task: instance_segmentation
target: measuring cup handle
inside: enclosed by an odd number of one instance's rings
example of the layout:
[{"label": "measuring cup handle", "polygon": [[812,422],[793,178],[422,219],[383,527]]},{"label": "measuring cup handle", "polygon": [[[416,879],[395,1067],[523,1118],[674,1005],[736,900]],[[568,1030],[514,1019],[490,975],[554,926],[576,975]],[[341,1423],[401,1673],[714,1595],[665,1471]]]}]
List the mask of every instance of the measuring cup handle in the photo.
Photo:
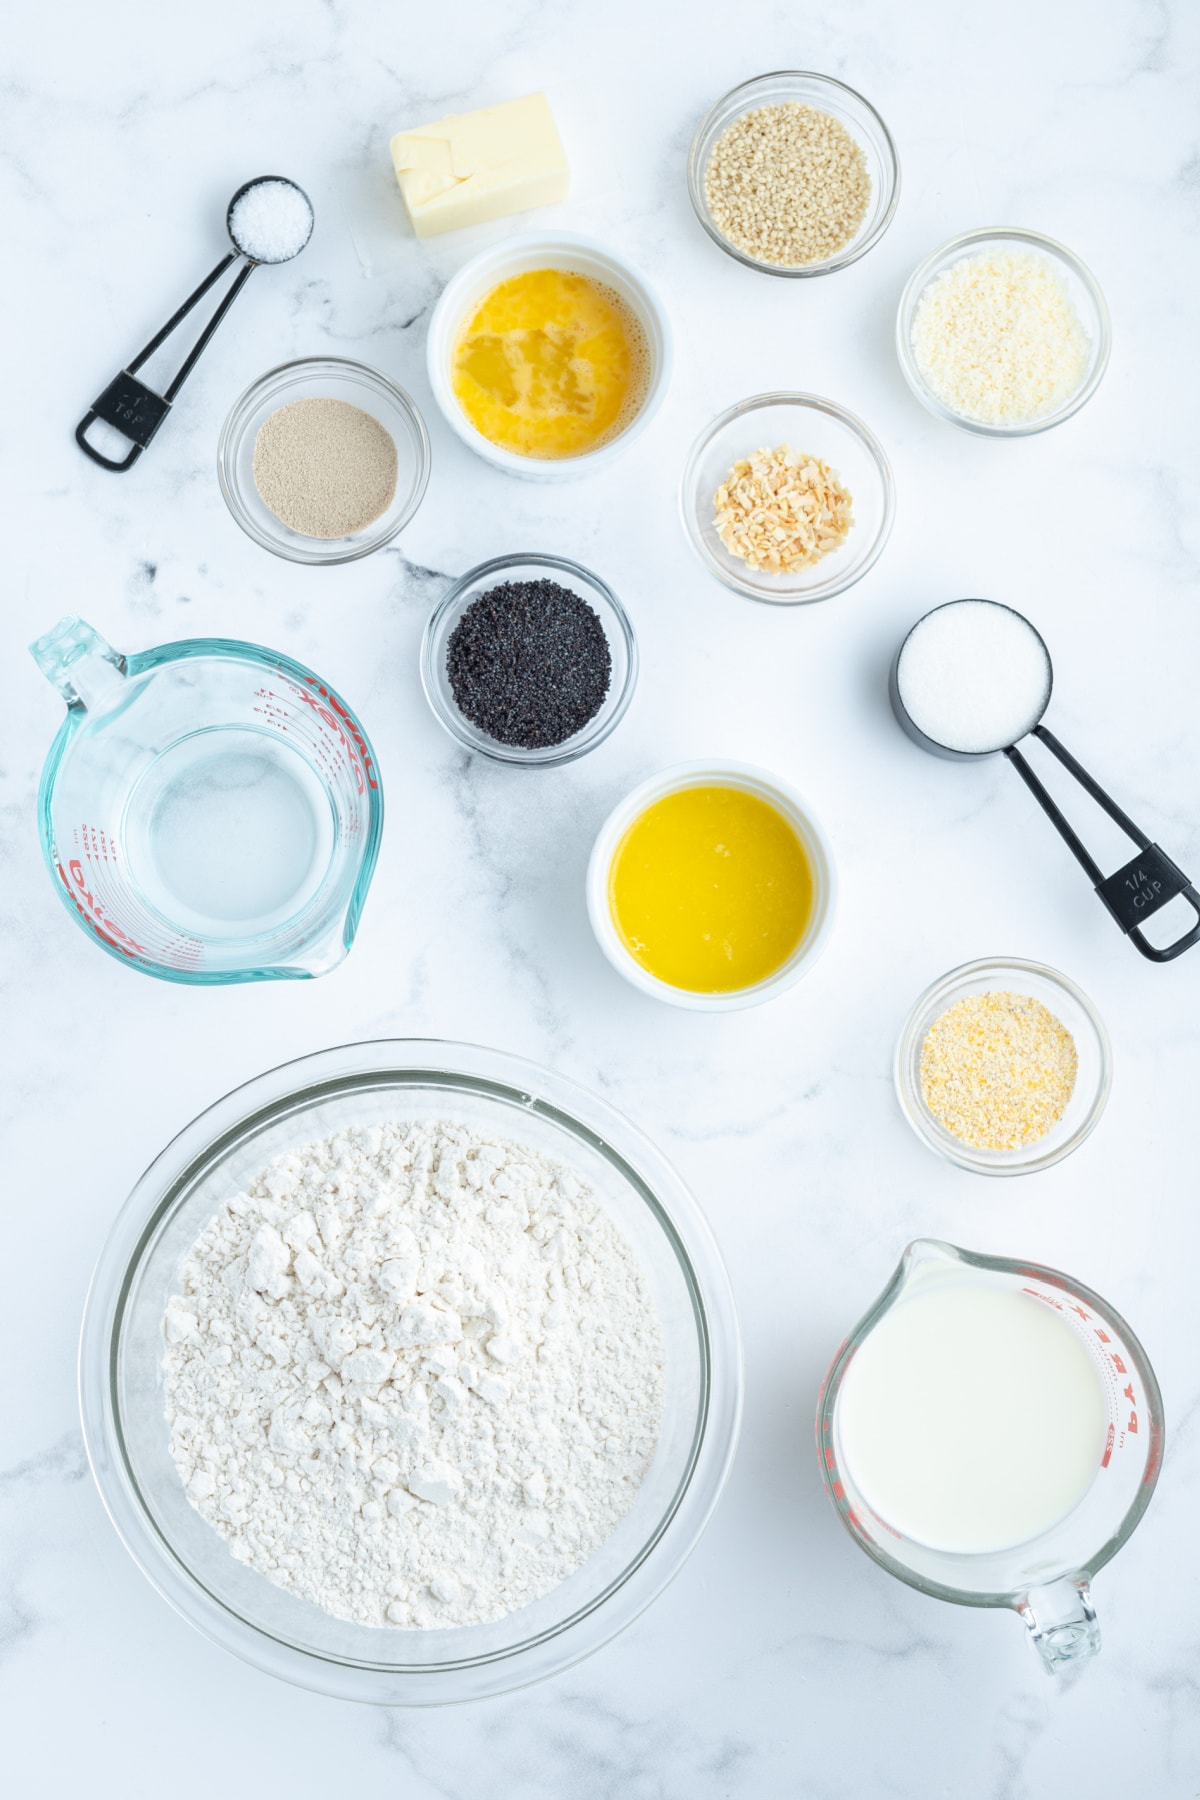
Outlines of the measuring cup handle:
[{"label": "measuring cup handle", "polygon": [[1025,1622],[1031,1642],[1037,1650],[1048,1673],[1053,1674],[1063,1665],[1082,1661],[1097,1655],[1101,1646],[1101,1636],[1087,1578],[1082,1577],[1064,1577],[1045,1586],[1030,1590],[1017,1604],[1017,1611]]},{"label": "measuring cup handle", "polygon": [[[1137,950],[1149,960],[1166,963],[1200,940],[1200,893],[1181,869],[1146,835],[1065,747],[1047,728],[1039,724],[1033,733],[1138,847],[1138,855],[1107,877],[1018,748],[1009,746],[1004,752],[1089,877],[1100,900]],[[1195,913],[1195,922],[1189,930],[1167,946],[1155,947],[1145,936],[1140,926],[1172,899],[1183,896]]]}]

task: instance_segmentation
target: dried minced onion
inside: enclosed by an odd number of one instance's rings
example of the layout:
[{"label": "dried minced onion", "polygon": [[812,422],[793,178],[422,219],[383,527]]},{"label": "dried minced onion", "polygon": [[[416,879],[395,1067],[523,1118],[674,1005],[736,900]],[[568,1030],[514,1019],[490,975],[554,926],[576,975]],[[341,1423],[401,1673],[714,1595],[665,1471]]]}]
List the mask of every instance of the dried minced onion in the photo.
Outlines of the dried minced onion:
[{"label": "dried minced onion", "polygon": [[771,574],[793,574],[809,567],[845,542],[853,523],[852,497],[826,462],[783,445],[771,450],[764,448],[735,463],[714,496],[715,528],[724,547],[752,569]]}]

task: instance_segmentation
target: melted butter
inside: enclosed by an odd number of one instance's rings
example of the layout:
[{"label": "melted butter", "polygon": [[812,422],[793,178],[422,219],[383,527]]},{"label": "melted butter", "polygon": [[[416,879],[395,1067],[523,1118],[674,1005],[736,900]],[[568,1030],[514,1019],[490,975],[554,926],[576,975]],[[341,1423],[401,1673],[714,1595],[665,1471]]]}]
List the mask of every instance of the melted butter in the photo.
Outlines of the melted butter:
[{"label": "melted butter", "polygon": [[590,451],[619,433],[630,422],[644,397],[649,371],[649,353],[641,325],[616,292],[582,275],[546,268],[513,276],[490,291],[467,321],[456,344],[452,364],[452,388],[468,419],[491,443],[522,455],[541,458],[569,457]]},{"label": "melted butter", "polygon": [[609,905],[619,935],[632,956],[648,973],[675,987],[698,993],[730,992],[756,985],[778,970],[799,946],[812,916],[815,895],[813,869],[800,837],[780,811],[758,796],[733,786],[685,787],[654,802],[629,826],[616,851],[609,872]]}]

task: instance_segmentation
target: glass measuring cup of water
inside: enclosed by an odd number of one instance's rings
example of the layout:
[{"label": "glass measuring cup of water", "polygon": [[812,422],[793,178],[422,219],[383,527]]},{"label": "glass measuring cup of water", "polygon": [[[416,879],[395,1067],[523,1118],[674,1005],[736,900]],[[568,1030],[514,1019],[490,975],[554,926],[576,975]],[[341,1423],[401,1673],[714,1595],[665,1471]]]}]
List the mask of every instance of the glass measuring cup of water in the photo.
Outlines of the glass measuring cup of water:
[{"label": "glass measuring cup of water", "polygon": [[[1101,1644],[1089,1582],[1127,1541],[1150,1501],[1160,1470],[1164,1432],[1161,1393],[1145,1352],[1121,1315],[1082,1283],[1039,1265],[968,1253],[938,1240],[910,1243],[887,1287],[838,1352],[821,1387],[816,1423],[818,1455],[826,1488],[846,1529],[879,1566],[927,1594],[963,1605],[1013,1608],[1021,1615],[1048,1671],[1096,1654]],[[1005,1388],[998,1406],[982,1405],[975,1421],[992,1473],[982,1512],[968,1517],[959,1494],[931,1492],[940,1468],[949,1471],[948,1488],[957,1485],[972,1444],[938,1435],[948,1419],[939,1402],[957,1351],[964,1366],[975,1365],[994,1321],[998,1356],[990,1377]],[[908,1381],[917,1303],[944,1323],[961,1301],[974,1323],[976,1343],[926,1340],[926,1381]],[[893,1405],[878,1427],[861,1401],[871,1399],[868,1343],[877,1332],[876,1348],[885,1352]],[[1042,1358],[1046,1383],[1065,1410],[1048,1410],[1038,1377]],[[1011,1330],[1024,1302],[1019,1339]],[[903,1312],[908,1342],[895,1330]],[[857,1395],[852,1370],[861,1354]]]},{"label": "glass measuring cup of water", "polygon": [[321,975],[342,961],[353,940],[378,853],[383,807],[377,764],[367,736],[339,696],[312,672],[275,651],[227,639],[190,639],[129,656],[118,653],[86,622],[69,615],[30,647],[36,662],[67,702],[68,712],[45,763],[38,799],[42,847],[54,884],[76,921],[112,956],[151,975],[184,983],[209,984]]}]

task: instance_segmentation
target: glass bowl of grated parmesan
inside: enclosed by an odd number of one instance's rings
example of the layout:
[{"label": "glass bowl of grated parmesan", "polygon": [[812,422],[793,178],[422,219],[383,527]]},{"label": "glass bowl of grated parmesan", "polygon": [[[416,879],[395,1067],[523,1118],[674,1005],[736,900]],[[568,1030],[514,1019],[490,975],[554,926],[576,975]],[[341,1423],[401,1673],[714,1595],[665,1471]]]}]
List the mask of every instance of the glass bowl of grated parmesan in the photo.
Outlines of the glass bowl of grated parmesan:
[{"label": "glass bowl of grated parmesan", "polygon": [[731,1466],[742,1406],[740,1339],[729,1280],[707,1223],[682,1180],[648,1140],[600,1098],[525,1060],[471,1045],[414,1039],[343,1045],[271,1070],[220,1100],[178,1134],[139,1181],[108,1238],[89,1293],[80,1347],[80,1400],[89,1462],[111,1519],[145,1576],[193,1626],[261,1670],[334,1697],[391,1705],[443,1704],[500,1693],[563,1670],[622,1630],[676,1573],[704,1530]]},{"label": "glass bowl of grated parmesan", "polygon": [[1048,1168],[1075,1150],[1093,1130],[1106,1106],[1112,1079],[1112,1050],[1104,1023],[1086,995],[1069,978],[1046,965],[1014,958],[989,958],[958,967],[937,980],[917,1000],[905,1024],[895,1051],[894,1079],[901,1110],[918,1137],[939,1155],[972,1172],[993,1176],[1013,1176]]},{"label": "glass bowl of grated parmesan", "polygon": [[1024,229],[989,228],[969,232],[945,244],[917,268],[904,289],[896,318],[896,347],[901,369],[912,391],[932,415],[981,436],[1016,437],[1042,432],[1076,414],[1094,393],[1107,367],[1112,340],[1107,304],[1095,277],[1082,261],[1055,239]]}]

